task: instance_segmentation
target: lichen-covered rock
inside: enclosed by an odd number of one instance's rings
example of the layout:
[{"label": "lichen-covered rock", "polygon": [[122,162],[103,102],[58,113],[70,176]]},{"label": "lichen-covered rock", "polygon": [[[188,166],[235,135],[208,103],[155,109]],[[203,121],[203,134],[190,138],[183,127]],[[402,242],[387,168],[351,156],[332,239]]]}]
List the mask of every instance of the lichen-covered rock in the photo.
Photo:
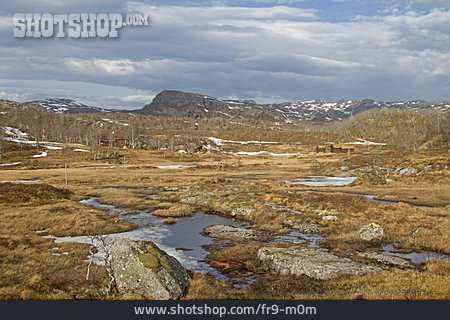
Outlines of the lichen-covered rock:
[{"label": "lichen-covered rock", "polygon": [[204,234],[210,237],[215,238],[226,240],[237,241],[250,240],[254,240],[258,239],[258,235],[255,231],[243,228],[226,225],[214,225],[204,229]]},{"label": "lichen-covered rock", "polygon": [[384,235],[384,231],[382,227],[379,225],[375,223],[370,223],[372,224],[365,225],[360,228],[358,232],[361,239],[365,241],[380,240],[382,239]]},{"label": "lichen-covered rock", "polygon": [[177,299],[183,296],[187,289],[189,284],[189,277],[183,266],[173,257],[161,250],[153,242],[137,242],[122,238],[115,242],[112,248],[112,259],[111,261],[113,273],[119,293],[135,293],[158,300],[164,300]]},{"label": "lichen-covered rock", "polygon": [[277,272],[283,275],[294,275],[298,276],[303,275],[322,280],[336,278],[343,275],[362,275],[371,272],[379,272],[383,270],[378,267],[359,263],[347,258],[338,257],[325,249],[313,248],[287,248],[265,247],[258,250],[258,259],[269,269]]}]

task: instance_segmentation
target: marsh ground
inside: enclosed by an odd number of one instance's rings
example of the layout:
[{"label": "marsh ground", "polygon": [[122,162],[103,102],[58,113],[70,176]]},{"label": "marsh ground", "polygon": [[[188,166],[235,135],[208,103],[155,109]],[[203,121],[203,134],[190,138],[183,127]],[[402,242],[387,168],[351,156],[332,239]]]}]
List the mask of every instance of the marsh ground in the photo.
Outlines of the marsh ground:
[{"label": "marsh ground", "polygon": [[[233,145],[228,148],[232,151],[254,152],[263,149],[275,153],[299,153],[295,156],[201,154],[191,155],[158,151],[120,150],[121,158],[94,161],[90,153],[50,149],[48,157],[30,158],[35,151],[20,148],[6,155],[5,162],[23,162],[15,167],[0,167],[0,277],[0,299],[68,299],[72,298],[113,299],[140,298],[133,296],[118,296],[112,291],[107,292],[108,275],[102,267],[92,266],[88,278],[86,257],[91,246],[73,243],[56,244],[42,235],[68,236],[104,234],[124,231],[136,227],[101,210],[80,205],[78,201],[93,195],[105,203],[128,209],[131,213],[146,210],[172,219],[173,224],[178,217],[190,215],[198,211],[222,215],[247,222],[253,229],[270,234],[290,233],[292,224],[316,224],[325,240],[321,244],[338,255],[359,259],[354,253],[369,250],[379,250],[384,243],[394,244],[400,251],[427,250],[450,255],[450,163],[446,150],[424,151],[406,155],[384,149],[360,150],[353,154],[315,154],[313,146],[286,145],[264,146]],[[186,299],[354,299],[450,299],[450,261],[430,261],[408,269],[387,268],[384,272],[362,276],[349,276],[331,280],[318,280],[307,277],[286,277],[264,270],[255,254],[260,247],[268,244],[255,241],[234,241],[223,247],[212,248],[207,262],[228,276],[257,276],[256,282],[251,286],[236,287],[207,275],[194,272]],[[348,186],[336,187],[313,187],[287,184],[286,180],[319,175],[342,175],[349,171],[359,176],[356,182]],[[415,167],[419,172],[410,176],[386,173],[386,184],[375,184],[357,169],[369,167],[382,167],[394,170],[400,167]],[[385,236],[381,241],[365,242],[358,237],[358,228],[373,221],[384,228]],[[376,202],[359,195],[375,195],[380,199],[398,202],[391,204]],[[324,215],[336,216],[337,220],[322,220]],[[299,244],[277,243],[272,245],[290,247]],[[181,169],[162,167],[167,165],[184,165]],[[425,204],[428,208],[414,206]]]}]

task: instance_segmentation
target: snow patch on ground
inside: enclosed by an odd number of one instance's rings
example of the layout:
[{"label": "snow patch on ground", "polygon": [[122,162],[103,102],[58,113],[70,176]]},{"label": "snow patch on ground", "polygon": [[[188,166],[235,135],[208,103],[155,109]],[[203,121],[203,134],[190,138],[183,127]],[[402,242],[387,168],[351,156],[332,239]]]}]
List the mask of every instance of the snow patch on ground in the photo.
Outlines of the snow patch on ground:
[{"label": "snow patch on ground", "polygon": [[285,183],[292,185],[302,185],[312,187],[316,187],[339,186],[344,186],[352,184],[357,178],[355,177],[341,177],[321,176],[312,176],[314,177],[304,178],[294,179],[294,181],[290,181],[286,180]]},{"label": "snow patch on ground", "polygon": [[387,144],[383,143],[379,143],[366,140],[360,139],[356,139],[359,141],[346,143],[344,144],[359,145],[366,145],[371,146],[369,145],[376,146],[384,146]]},{"label": "snow patch on ground", "polygon": [[274,153],[266,151],[257,151],[255,152],[225,152],[225,154],[236,155],[247,155],[251,156],[258,155],[265,155],[277,157],[281,157],[298,156],[302,154],[296,153]]},{"label": "snow patch on ground", "polygon": [[0,167],[13,166],[19,165],[23,162],[16,162],[12,163],[0,164]]},{"label": "snow patch on ground", "polygon": [[127,126],[126,127],[130,125],[128,123],[124,123],[116,121],[111,119],[105,118],[102,119],[102,120],[110,123],[119,125],[123,126]]},{"label": "snow patch on ground", "polygon": [[40,182],[44,181],[41,179],[30,179],[28,180],[0,180],[0,183],[32,183]]},{"label": "snow patch on ground", "polygon": [[38,158],[47,157],[48,155],[48,153],[44,151],[45,152],[43,152],[40,154],[31,156],[34,158]]},{"label": "snow patch on ground", "polygon": [[16,139],[21,141],[25,141],[29,140],[29,135],[16,128],[6,126],[0,128],[3,130],[4,134],[10,136],[10,138],[6,138],[6,140],[11,139]]},{"label": "snow patch on ground", "polygon": [[198,166],[196,165],[162,165],[158,166],[155,166],[155,168],[161,169],[174,170],[178,170],[183,169],[194,168]]},{"label": "snow patch on ground", "polygon": [[240,141],[228,140],[212,137],[206,137],[206,139],[208,139],[217,145],[222,145],[226,143],[235,144],[247,145],[250,144],[279,144],[279,142],[265,141],[252,141],[254,140],[248,141]]}]

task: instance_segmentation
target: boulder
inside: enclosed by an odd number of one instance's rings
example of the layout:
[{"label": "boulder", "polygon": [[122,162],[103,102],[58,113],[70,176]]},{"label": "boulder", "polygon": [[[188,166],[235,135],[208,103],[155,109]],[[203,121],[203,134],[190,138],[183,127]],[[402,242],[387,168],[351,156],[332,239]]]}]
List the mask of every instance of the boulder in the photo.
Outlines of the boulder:
[{"label": "boulder", "polygon": [[382,227],[379,225],[375,223],[370,223],[372,224],[365,225],[360,228],[358,232],[361,239],[365,241],[380,240],[382,239],[384,235],[384,231]]},{"label": "boulder", "polygon": [[411,176],[417,174],[418,170],[417,169],[410,167],[406,167],[408,168],[404,168],[396,170],[396,174],[397,173],[402,176]]},{"label": "boulder", "polygon": [[254,210],[256,209],[245,207],[236,207],[231,210],[231,216],[234,217],[244,217],[249,215],[256,211]]},{"label": "boulder", "polygon": [[381,272],[381,268],[356,262],[350,259],[337,256],[333,254],[326,249],[314,248],[286,248],[264,247],[258,250],[258,258],[267,269],[277,272],[283,275],[297,275],[295,276],[306,275],[316,279],[325,280],[339,277],[345,275],[362,275],[371,272]]},{"label": "boulder", "polygon": [[181,298],[185,293],[189,284],[189,277],[183,266],[173,257],[169,255],[157,247],[154,243],[141,241],[137,242],[122,238],[115,242],[112,248],[112,259],[111,261],[113,274],[119,293],[134,293],[158,300],[169,300]]},{"label": "boulder", "polygon": [[323,216],[322,219],[322,220],[327,221],[337,221],[338,219],[338,217],[337,216],[329,215],[325,215],[327,216]]},{"label": "boulder", "polygon": [[205,228],[203,232],[206,235],[210,237],[215,238],[226,240],[236,241],[251,240],[255,240],[259,238],[255,231],[247,229],[241,227],[237,227],[226,225],[215,225]]},{"label": "boulder", "polygon": [[291,227],[296,230],[300,232],[305,234],[318,233],[319,231],[319,225],[315,224],[293,224]]}]

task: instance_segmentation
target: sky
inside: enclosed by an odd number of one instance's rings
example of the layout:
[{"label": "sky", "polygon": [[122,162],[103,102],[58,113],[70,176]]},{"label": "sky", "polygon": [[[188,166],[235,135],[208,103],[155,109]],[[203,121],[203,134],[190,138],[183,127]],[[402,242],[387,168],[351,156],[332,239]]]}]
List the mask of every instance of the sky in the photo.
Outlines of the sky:
[{"label": "sky", "polygon": [[[55,97],[70,98],[87,104],[108,108],[138,109],[151,102],[155,95],[163,90],[170,89],[199,93],[226,99],[252,99],[262,103],[315,99],[332,100],[369,98],[386,101],[419,99],[430,100],[450,100],[450,0],[444,0],[251,0],[205,0],[201,1],[157,0],[126,1],[121,0],[0,0],[0,99],[27,101]],[[121,28],[119,38],[72,39],[68,38],[13,38],[13,13],[41,13],[62,14],[86,13],[148,13],[150,18],[150,26]]]}]

